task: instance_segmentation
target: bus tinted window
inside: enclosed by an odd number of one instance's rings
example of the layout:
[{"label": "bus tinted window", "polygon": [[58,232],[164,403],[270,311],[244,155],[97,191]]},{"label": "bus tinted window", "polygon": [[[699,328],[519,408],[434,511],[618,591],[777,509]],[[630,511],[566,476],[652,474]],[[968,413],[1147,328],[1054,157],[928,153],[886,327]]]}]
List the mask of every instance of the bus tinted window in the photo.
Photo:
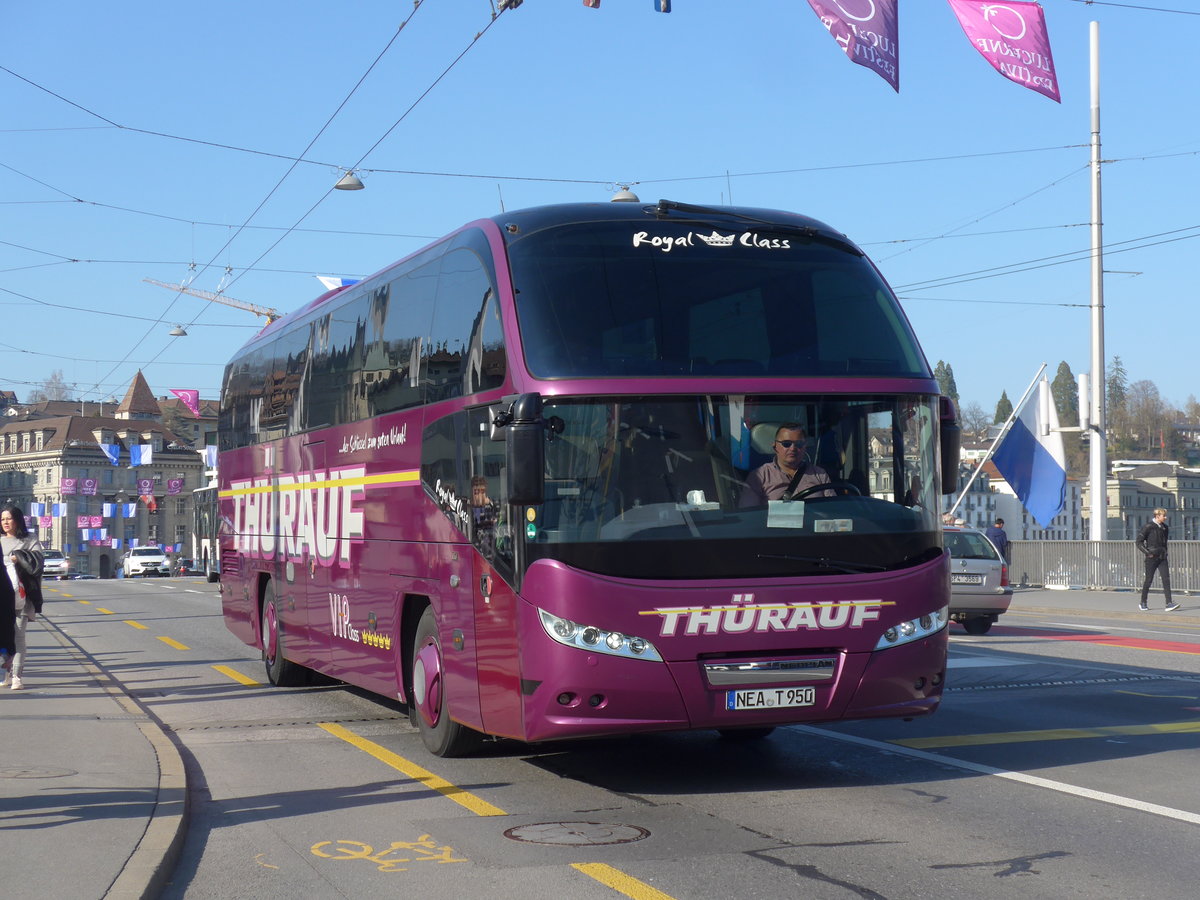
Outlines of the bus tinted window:
[{"label": "bus tinted window", "polygon": [[865,258],[846,249],[793,234],[780,238],[756,235],[771,246],[732,240],[700,239],[683,224],[665,223],[654,227],[666,237],[655,245],[626,224],[588,223],[538,231],[512,243],[510,254],[527,363],[532,373],[541,377],[695,375],[881,375],[928,377],[923,358],[891,292]]},{"label": "bus tinted window", "polygon": [[426,354],[427,374],[426,402],[432,402],[499,386],[503,383],[505,369],[502,337],[499,326],[499,312],[492,283],[479,257],[471,250],[460,248],[445,255],[442,260],[431,342]]},{"label": "bus tinted window", "polygon": [[228,449],[314,429],[347,424],[426,403],[502,387],[507,371],[500,311],[490,262],[479,254],[486,251],[486,241],[475,232],[463,232],[452,245],[432,249],[377,278],[335,296],[265,340],[246,349],[226,369],[221,424],[221,447]]}]

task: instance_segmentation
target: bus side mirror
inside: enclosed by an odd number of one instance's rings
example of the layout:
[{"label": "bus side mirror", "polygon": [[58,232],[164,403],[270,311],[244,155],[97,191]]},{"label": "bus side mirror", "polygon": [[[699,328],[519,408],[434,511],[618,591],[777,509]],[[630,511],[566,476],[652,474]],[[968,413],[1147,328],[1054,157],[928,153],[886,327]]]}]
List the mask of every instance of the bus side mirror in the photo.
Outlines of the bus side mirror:
[{"label": "bus side mirror", "polygon": [[949,397],[942,395],[939,399],[941,474],[941,493],[955,493],[958,489],[961,442],[961,429],[953,401]]},{"label": "bus side mirror", "polygon": [[542,398],[538,392],[517,395],[510,407],[496,416],[495,422],[506,433],[506,464],[509,488],[507,502],[514,505],[541,505],[544,501],[545,423],[542,417]]}]

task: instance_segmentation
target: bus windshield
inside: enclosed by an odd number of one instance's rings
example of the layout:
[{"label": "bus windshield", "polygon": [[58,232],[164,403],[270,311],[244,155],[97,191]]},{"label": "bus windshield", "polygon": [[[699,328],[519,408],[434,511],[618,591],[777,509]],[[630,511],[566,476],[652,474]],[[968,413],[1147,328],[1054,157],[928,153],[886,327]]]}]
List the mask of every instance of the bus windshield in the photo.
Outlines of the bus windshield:
[{"label": "bus windshield", "polygon": [[[864,396],[852,397],[707,395],[677,397],[590,399],[547,398],[543,411],[547,426],[545,502],[525,529],[526,559],[553,558],[585,570],[625,577],[668,578],[764,577],[890,571],[926,562],[941,553],[937,509],[937,401],[931,396]],[[774,499],[792,480],[777,471],[783,449],[777,436],[800,446],[793,458],[803,470],[790,499]],[[774,496],[747,486],[765,477],[776,484]]]},{"label": "bus windshield", "polygon": [[930,377],[921,352],[891,293],[871,264],[848,244],[783,227],[738,225],[729,229],[697,228],[695,223],[653,220],[646,222],[588,222],[538,230],[511,243],[510,257],[526,360],[530,373],[540,378],[690,376],[849,376]]}]

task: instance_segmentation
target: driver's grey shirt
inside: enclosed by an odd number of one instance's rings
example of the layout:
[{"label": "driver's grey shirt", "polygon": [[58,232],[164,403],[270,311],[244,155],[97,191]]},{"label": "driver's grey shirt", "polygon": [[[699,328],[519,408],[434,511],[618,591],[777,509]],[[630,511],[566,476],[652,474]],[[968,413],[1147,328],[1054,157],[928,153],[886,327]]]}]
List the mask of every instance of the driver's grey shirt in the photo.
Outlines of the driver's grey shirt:
[{"label": "driver's grey shirt", "polygon": [[[773,460],[753,470],[748,476],[739,500],[740,507],[765,505],[769,500],[781,500],[792,479]],[[830,479],[824,468],[809,464],[793,493],[798,494],[811,487],[829,483]],[[833,491],[816,492],[824,496],[833,496]]]}]

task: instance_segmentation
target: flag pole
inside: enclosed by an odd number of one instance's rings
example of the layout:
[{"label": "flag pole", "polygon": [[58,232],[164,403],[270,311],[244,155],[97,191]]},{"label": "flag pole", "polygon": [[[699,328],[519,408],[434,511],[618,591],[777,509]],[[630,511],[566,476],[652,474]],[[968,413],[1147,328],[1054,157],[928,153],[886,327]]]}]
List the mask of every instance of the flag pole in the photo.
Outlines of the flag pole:
[{"label": "flag pole", "polygon": [[1034,390],[1047,367],[1047,363],[1043,363],[1022,396],[1019,402],[1015,405],[986,453],[962,489],[951,508],[947,511],[947,515],[953,515],[965,497],[971,485],[981,472],[983,467],[992,456],[996,448],[1007,433],[1013,421],[1022,410],[1030,394]]},{"label": "flag pole", "polygon": [[1093,21],[1090,25],[1091,171],[1091,420],[1089,481],[1090,503],[1089,537],[1091,541],[1103,541],[1107,536],[1107,486],[1104,321],[1101,183],[1099,59],[1099,22]]}]

